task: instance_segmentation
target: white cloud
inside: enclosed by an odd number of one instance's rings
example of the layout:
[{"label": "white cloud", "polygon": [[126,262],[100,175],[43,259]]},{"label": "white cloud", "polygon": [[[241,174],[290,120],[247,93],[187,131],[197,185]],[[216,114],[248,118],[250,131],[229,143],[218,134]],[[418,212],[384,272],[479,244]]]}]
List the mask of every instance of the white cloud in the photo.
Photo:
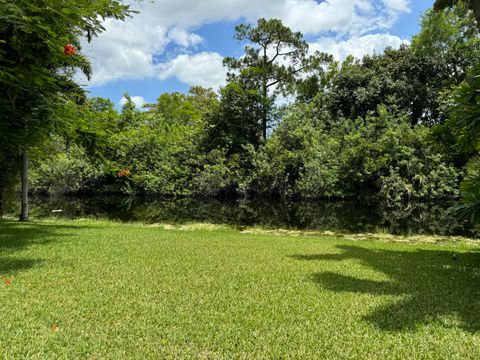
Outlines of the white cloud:
[{"label": "white cloud", "polygon": [[392,11],[397,12],[410,12],[410,0],[383,0],[383,2],[386,8]]},{"label": "white cloud", "polygon": [[[409,0],[325,0],[321,2],[313,0],[223,0],[220,4],[219,0],[177,0],[131,1],[133,8],[141,11],[123,22],[111,20],[105,21],[106,32],[102,34],[90,44],[84,44],[84,52],[92,59],[94,74],[90,85],[101,85],[113,80],[161,77],[165,79],[174,76],[189,84],[207,84],[215,87],[224,82],[224,71],[220,65],[222,56],[209,52],[191,53],[205,41],[192,30],[202,25],[219,21],[245,18],[249,21],[255,21],[260,17],[281,19],[285,24],[308,35],[334,34],[343,38],[362,38],[365,33],[375,31],[383,31],[391,26],[401,13],[409,10]],[[333,51],[344,53],[347,45],[340,42],[337,46],[330,40],[328,44]],[[175,53],[167,53],[169,43],[177,46]],[[169,59],[162,64],[156,64],[153,57]]]},{"label": "white cloud", "polygon": [[176,77],[183,82],[193,85],[216,88],[225,82],[226,70],[223,66],[223,57],[217,53],[207,52],[203,52],[193,55],[182,54],[167,63],[159,64],[157,67],[160,79],[166,79],[172,77]]},{"label": "white cloud", "polygon": [[146,20],[153,19],[158,23],[168,27],[176,27],[187,29],[205,24],[223,20],[234,20],[244,17],[251,21],[255,20],[260,17],[280,19],[289,26],[305,33],[318,33],[324,31],[336,31],[344,33],[360,32],[364,33],[374,27],[382,27],[387,24],[392,16],[389,10],[402,11],[408,4],[408,0],[383,0],[385,5],[381,6],[379,0],[325,0],[321,2],[314,0],[224,0],[220,5],[218,0],[158,0],[154,2],[142,2],[133,6],[141,11],[138,16]]},{"label": "white cloud", "polygon": [[168,39],[179,45],[186,48],[199,44],[203,43],[203,38],[195,33],[191,33],[183,29],[179,28],[174,28],[168,32]]},{"label": "white cloud", "polygon": [[99,38],[93,40],[91,44],[83,44],[84,52],[91,58],[93,65],[93,70],[92,85],[101,85],[111,80],[128,79],[154,76],[155,74],[152,54],[163,52],[168,43],[167,28],[163,26],[150,23],[143,22],[141,17],[128,20],[124,23],[112,20],[107,20],[104,24],[106,31],[99,36]]},{"label": "white cloud", "polygon": [[364,55],[376,53],[381,55],[386,47],[398,48],[403,44],[408,44],[409,40],[404,40],[397,36],[389,34],[371,34],[358,37],[354,36],[344,41],[338,41],[332,38],[321,38],[310,45],[311,51],[318,51],[330,53],[338,60],[344,60],[348,55],[352,55],[358,58],[362,58]]},{"label": "white cloud", "polygon": [[[146,104],[146,100],[141,96],[131,96],[131,98],[137,109],[142,109],[145,104]],[[128,100],[124,97],[122,97],[122,98],[119,102],[120,106],[124,106],[127,101]]]}]

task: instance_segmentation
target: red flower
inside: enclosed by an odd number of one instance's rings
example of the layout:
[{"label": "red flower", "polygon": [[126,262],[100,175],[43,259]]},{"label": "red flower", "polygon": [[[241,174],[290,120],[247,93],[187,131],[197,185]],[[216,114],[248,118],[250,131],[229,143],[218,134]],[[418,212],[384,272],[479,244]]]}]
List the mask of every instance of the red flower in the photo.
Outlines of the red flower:
[{"label": "red flower", "polygon": [[4,279],[4,283],[6,286],[10,286],[12,283],[13,282],[9,279]]},{"label": "red flower", "polygon": [[123,170],[122,170],[117,173],[117,177],[121,178],[124,177],[129,177],[127,176],[131,175],[131,171],[129,169],[125,169]]},{"label": "red flower", "polygon": [[76,49],[74,45],[70,44],[68,44],[64,46],[63,50],[65,55],[70,56],[74,55],[76,53]]}]

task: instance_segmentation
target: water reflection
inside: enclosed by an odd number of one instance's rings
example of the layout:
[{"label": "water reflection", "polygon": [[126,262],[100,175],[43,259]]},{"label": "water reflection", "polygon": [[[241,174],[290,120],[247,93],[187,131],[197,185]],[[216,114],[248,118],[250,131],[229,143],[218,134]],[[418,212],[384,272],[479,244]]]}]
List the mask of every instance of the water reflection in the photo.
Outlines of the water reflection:
[{"label": "water reflection", "polygon": [[[262,200],[246,201],[230,201],[185,199],[169,200],[147,197],[102,196],[101,197],[33,198],[31,202],[31,213],[33,217],[54,216],[71,218],[86,217],[96,217],[127,221],[138,221],[150,223],[161,222],[173,223],[204,222],[245,226],[259,226],[273,228],[288,228],[293,229],[338,231],[355,233],[384,231],[395,234],[427,234],[479,236],[471,226],[456,218],[450,209],[451,203],[416,203],[396,208],[386,207],[374,202],[364,201],[325,201],[307,202],[303,201],[287,202]],[[60,209],[62,213],[51,213]]]}]

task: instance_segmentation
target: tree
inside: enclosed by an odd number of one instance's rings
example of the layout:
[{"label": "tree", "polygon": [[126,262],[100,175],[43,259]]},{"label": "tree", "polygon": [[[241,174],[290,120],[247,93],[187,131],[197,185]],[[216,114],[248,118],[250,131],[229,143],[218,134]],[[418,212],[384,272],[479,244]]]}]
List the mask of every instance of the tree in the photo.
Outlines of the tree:
[{"label": "tree", "polygon": [[480,28],[480,0],[436,0],[434,4],[434,10],[439,11],[449,8],[453,7],[459,3],[465,3],[468,7],[468,8],[472,10],[475,16],[478,25]]},{"label": "tree", "polygon": [[215,111],[218,106],[219,101],[217,93],[213,89],[209,88],[205,88],[198,86],[194,86],[189,89],[188,95],[188,100],[192,103],[193,107],[197,110],[202,118],[204,118],[210,114]]},{"label": "tree", "polygon": [[261,125],[260,120],[265,109],[262,106],[263,100],[257,91],[247,89],[241,84],[232,81],[220,91],[220,103],[216,110],[207,117],[207,132],[204,147],[207,151],[219,148],[227,150],[227,155],[238,154],[244,152],[245,145],[252,144],[255,148],[259,145],[261,137]]},{"label": "tree", "polygon": [[102,19],[111,18],[123,20],[131,12],[128,6],[116,0],[80,0],[73,2],[67,2],[55,0],[0,0],[0,89],[2,93],[0,100],[0,138],[2,147],[7,148],[17,156],[21,153],[22,161],[22,206],[20,220],[28,221],[28,149],[41,143],[46,136],[55,129],[62,120],[59,116],[64,108],[70,106],[78,88],[72,79],[77,69],[83,72],[88,78],[91,74],[91,67],[89,61],[80,51],[80,38],[86,37],[88,41],[106,29],[102,26]]},{"label": "tree", "polygon": [[413,37],[412,46],[415,52],[424,56],[432,57],[438,63],[443,65],[443,70],[451,78],[450,84],[443,84],[447,86],[451,84],[457,85],[465,79],[467,71],[474,65],[480,61],[480,46],[479,29],[473,14],[462,2],[449,9],[441,12],[428,10],[421,18],[421,29],[419,33]]},{"label": "tree", "polygon": [[475,148],[480,148],[480,108],[479,104],[480,100],[480,65],[477,65],[470,75],[467,80],[457,87],[455,94],[455,104],[451,110],[451,127],[455,132],[460,140],[464,142],[463,146]]},{"label": "tree", "polygon": [[3,143],[0,143],[0,219],[2,218],[5,206],[7,201],[11,196],[10,192],[14,185],[19,172],[19,164],[20,160],[18,155],[13,152],[7,150]]},{"label": "tree", "polygon": [[300,32],[294,32],[289,28],[283,25],[281,21],[276,19],[267,20],[259,18],[256,27],[244,24],[237,26],[235,38],[239,41],[247,41],[248,43],[245,47],[245,55],[238,59],[232,58],[225,58],[224,63],[229,69],[229,78],[231,82],[238,77],[247,78],[243,82],[249,85],[248,89],[258,91],[260,100],[261,112],[261,127],[263,139],[267,139],[267,131],[275,96],[280,93],[285,94],[292,90],[296,80],[302,71],[307,68],[307,59],[308,45]]},{"label": "tree", "polygon": [[375,112],[378,105],[383,104],[409,115],[412,125],[420,124],[433,125],[444,122],[447,116],[440,101],[440,94],[447,89],[464,81],[470,68],[480,61],[480,43],[479,32],[472,14],[461,4],[452,9],[441,13],[428,10],[422,18],[422,29],[413,39],[411,46],[401,46],[398,50],[389,48],[379,55],[366,55],[360,60],[349,57],[342,64],[341,68],[333,74],[332,81],[327,84],[327,88],[319,88],[325,93],[327,102],[332,112],[348,118],[365,117],[368,113]]},{"label": "tree", "polygon": [[[459,53],[460,58],[473,59],[473,63],[467,78],[460,84],[454,88],[450,95],[450,117],[445,126],[438,132],[453,134],[455,141],[454,148],[462,153],[471,157],[466,167],[466,175],[460,186],[462,193],[462,202],[456,207],[460,216],[467,218],[476,223],[480,222],[480,159],[477,154],[480,148],[480,98],[479,94],[480,88],[480,76],[478,31],[473,35],[477,45],[475,55],[463,51]],[[477,26],[480,31],[480,1],[476,0],[461,1],[455,0],[437,0],[433,8],[437,11],[453,8],[450,12],[463,14],[464,19],[471,18],[468,9],[473,10],[477,22]],[[431,38],[436,39],[438,35],[445,32],[445,26],[440,22],[435,22],[432,27]],[[470,33],[469,27],[464,26],[462,31]],[[440,16],[449,16],[443,11]]]},{"label": "tree", "polygon": [[466,167],[467,173],[465,179],[461,184],[462,198],[462,204],[457,206],[460,215],[473,221],[478,223],[480,220],[480,158],[477,153],[480,149],[480,74],[480,65],[477,65],[471,72],[467,80],[457,87],[454,92],[454,104],[450,110],[450,118],[446,125],[447,130],[454,134],[457,141],[456,146],[466,153],[474,154],[471,158]]},{"label": "tree", "polygon": [[[312,101],[319,96],[317,95],[327,93],[331,90],[332,80],[338,73],[339,67],[339,63],[333,59],[333,56],[323,53],[317,53],[313,58],[310,74],[306,77],[298,80],[296,86],[296,100],[301,103],[307,103]],[[328,63],[328,67],[324,65]]]},{"label": "tree", "polygon": [[480,158],[476,156],[471,159],[466,168],[467,173],[460,186],[460,189],[462,193],[462,198],[461,203],[455,206],[459,216],[469,220],[474,223],[480,223]]},{"label": "tree", "polygon": [[339,71],[334,75],[326,96],[328,106],[333,115],[344,117],[354,120],[358,117],[364,118],[367,114],[376,112],[378,106],[382,104],[408,115],[412,126],[419,123],[428,124],[434,124],[442,120],[438,110],[437,94],[450,80],[450,75],[446,69],[443,62],[430,56],[417,53],[410,47],[404,46],[397,50],[389,48],[382,55],[366,55],[363,59],[359,60],[349,57],[343,62]]},{"label": "tree", "polygon": [[137,108],[132,98],[128,93],[124,93],[123,97],[126,101],[123,103],[119,119],[119,129],[121,130],[125,128],[135,127],[136,126],[140,116],[140,112]]}]

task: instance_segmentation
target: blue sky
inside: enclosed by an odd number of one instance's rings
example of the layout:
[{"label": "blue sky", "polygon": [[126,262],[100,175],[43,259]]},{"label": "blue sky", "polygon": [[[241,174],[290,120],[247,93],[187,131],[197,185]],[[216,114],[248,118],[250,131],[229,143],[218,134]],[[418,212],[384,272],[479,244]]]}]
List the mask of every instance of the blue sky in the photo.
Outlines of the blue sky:
[{"label": "blue sky", "polygon": [[241,56],[243,47],[233,39],[235,25],[244,22],[254,22],[259,18],[278,18],[293,29],[303,32],[312,49],[331,53],[340,60],[350,53],[358,57],[371,52],[379,53],[387,46],[398,47],[401,43],[408,42],[419,29],[420,15],[433,4],[433,0],[417,1],[403,0],[219,0],[157,0],[131,3],[140,13],[123,22],[109,20],[105,24],[107,31],[91,43],[83,45],[83,51],[91,58],[95,75],[89,84],[85,79],[80,79],[92,96],[101,96],[111,99],[115,104],[119,104],[124,92],[128,92],[139,105],[156,100],[161,93],[178,91],[185,92],[193,85],[207,86],[216,89],[224,83],[225,71],[221,64],[224,56]]}]

